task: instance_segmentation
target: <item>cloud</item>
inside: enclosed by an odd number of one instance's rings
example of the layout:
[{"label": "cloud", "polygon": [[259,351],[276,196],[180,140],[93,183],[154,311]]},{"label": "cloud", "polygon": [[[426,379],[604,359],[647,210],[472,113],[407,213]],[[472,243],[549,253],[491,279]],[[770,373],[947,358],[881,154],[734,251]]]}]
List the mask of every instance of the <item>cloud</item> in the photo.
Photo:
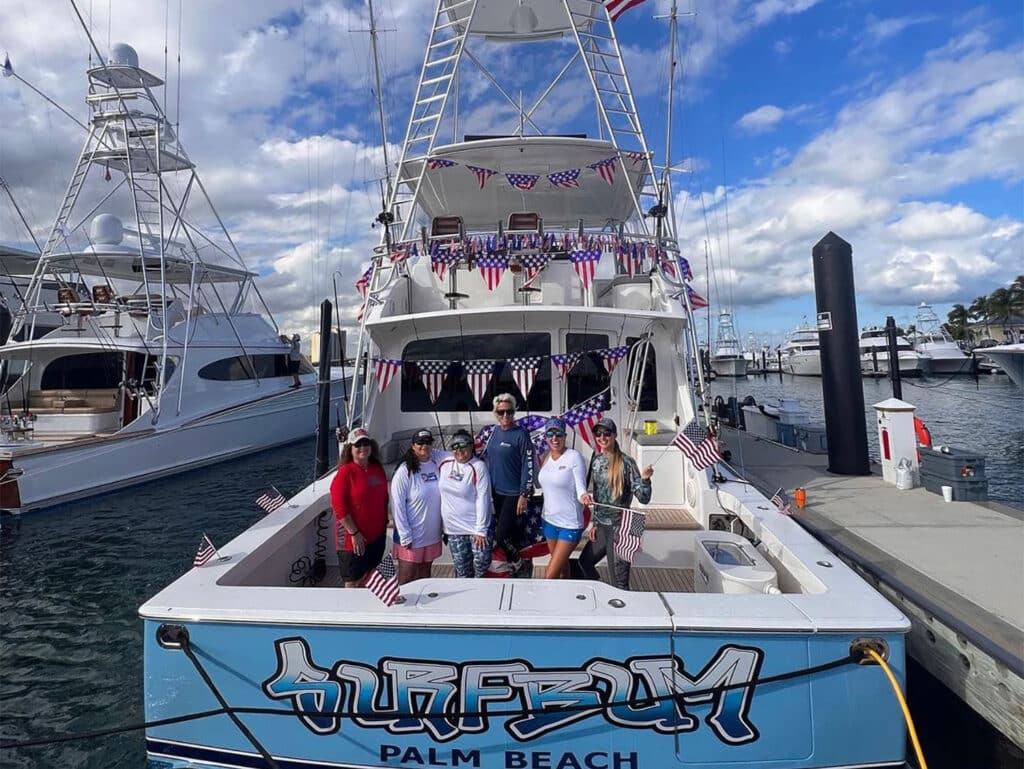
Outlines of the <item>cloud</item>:
[{"label": "cloud", "polygon": [[776,126],[786,115],[786,111],[774,105],[764,105],[740,117],[736,124],[741,130],[750,133],[760,133],[765,132]]}]

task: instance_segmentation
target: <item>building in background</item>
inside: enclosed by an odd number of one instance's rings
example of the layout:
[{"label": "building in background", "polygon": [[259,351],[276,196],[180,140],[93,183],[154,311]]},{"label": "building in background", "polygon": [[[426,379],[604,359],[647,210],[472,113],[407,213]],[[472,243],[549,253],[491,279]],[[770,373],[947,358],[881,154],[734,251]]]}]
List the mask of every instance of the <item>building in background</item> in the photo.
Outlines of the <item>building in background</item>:
[{"label": "building in background", "polygon": [[[339,366],[343,364],[342,357],[345,349],[346,339],[346,332],[343,330],[331,330],[330,360],[331,364]],[[319,365],[320,343],[321,335],[319,331],[314,331],[310,337],[310,349],[308,357],[310,361],[313,365]]]}]

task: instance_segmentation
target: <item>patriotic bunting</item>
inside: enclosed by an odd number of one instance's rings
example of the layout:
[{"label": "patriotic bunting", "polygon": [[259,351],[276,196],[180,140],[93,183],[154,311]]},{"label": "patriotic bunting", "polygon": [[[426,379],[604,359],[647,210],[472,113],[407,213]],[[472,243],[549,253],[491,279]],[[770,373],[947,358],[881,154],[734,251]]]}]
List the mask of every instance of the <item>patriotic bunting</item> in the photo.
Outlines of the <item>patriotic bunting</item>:
[{"label": "patriotic bunting", "polygon": [[535,174],[509,173],[505,175],[508,182],[511,186],[522,191],[528,191],[532,190],[539,178],[539,175]]},{"label": "patriotic bunting", "polygon": [[596,171],[607,184],[614,185],[615,180],[618,157],[613,156],[589,165],[588,168]]},{"label": "patriotic bunting", "polygon": [[620,245],[617,251],[617,259],[621,272],[632,277],[643,272],[643,264],[645,256],[644,249],[637,243]]},{"label": "patriotic bunting", "polygon": [[569,256],[570,261],[573,265],[574,270],[580,279],[584,289],[589,289],[595,278],[597,266],[602,254],[601,250],[593,249],[589,250],[573,251]]},{"label": "patriotic bunting", "polygon": [[432,252],[430,256],[432,271],[437,275],[440,280],[444,279],[450,265],[456,264],[462,258],[459,250],[435,248]]},{"label": "patriotic bunting", "polygon": [[602,418],[604,410],[604,394],[600,393],[567,411],[562,417],[568,426],[575,427],[586,444],[592,448],[596,445],[593,434],[594,425]]},{"label": "patriotic bunting", "polygon": [[362,322],[364,315],[372,308],[383,304],[383,300],[377,297],[370,295],[363,303],[360,307],[356,317],[357,322]]},{"label": "patriotic bunting", "polygon": [[523,269],[524,277],[523,287],[529,287],[543,268],[547,265],[550,260],[549,254],[541,252],[531,254],[526,254],[520,257],[520,263]]},{"label": "patriotic bunting", "polygon": [[709,429],[702,424],[695,418],[683,428],[673,440],[673,444],[687,456],[698,471],[711,466],[723,460],[717,446],[717,441]]},{"label": "patriotic bunting", "polygon": [[568,374],[582,358],[582,353],[577,352],[565,354],[556,354],[551,356],[553,362],[558,369],[560,378],[565,378]]},{"label": "patriotic bunting", "polygon": [[375,366],[375,375],[378,382],[379,393],[383,393],[402,366],[402,361],[400,360],[381,358],[374,358]]},{"label": "patriotic bunting", "polygon": [[429,170],[436,170],[442,168],[449,168],[457,165],[456,161],[440,158],[432,158],[427,161],[427,166]]},{"label": "patriotic bunting", "polygon": [[466,168],[475,175],[479,184],[479,189],[483,189],[489,179],[498,173],[498,171],[485,168],[467,165]]},{"label": "patriotic bunting", "polygon": [[623,154],[630,160],[633,165],[636,165],[641,162],[645,160],[647,156],[644,152],[638,151],[629,151]]},{"label": "patriotic bunting", "polygon": [[484,406],[483,397],[492,379],[497,361],[493,360],[473,360],[463,362],[463,370],[477,405]]},{"label": "patriotic bunting", "polygon": [[508,265],[508,258],[497,254],[491,254],[480,257],[477,262],[481,273],[489,290],[493,291],[499,284],[503,274]]},{"label": "patriotic bunting", "polygon": [[646,528],[646,516],[642,513],[631,510],[625,510],[622,514],[615,549],[615,553],[617,557],[629,563],[633,563],[635,556],[642,548],[642,538]]},{"label": "patriotic bunting", "polygon": [[617,365],[628,353],[629,349],[626,345],[602,350],[599,353],[605,365],[608,374],[611,375]]},{"label": "patriotic bunting", "polygon": [[449,361],[416,361],[416,365],[421,375],[422,381],[430,397],[432,404],[436,403],[445,380],[450,366]]},{"label": "patriotic bunting", "polygon": [[550,174],[547,175],[547,179],[554,187],[561,188],[579,188],[578,178],[580,174],[580,169],[571,169]]},{"label": "patriotic bunting", "polygon": [[541,362],[541,357],[510,358],[507,362],[512,371],[514,379],[524,399],[528,397],[530,391],[534,383],[536,374]]}]

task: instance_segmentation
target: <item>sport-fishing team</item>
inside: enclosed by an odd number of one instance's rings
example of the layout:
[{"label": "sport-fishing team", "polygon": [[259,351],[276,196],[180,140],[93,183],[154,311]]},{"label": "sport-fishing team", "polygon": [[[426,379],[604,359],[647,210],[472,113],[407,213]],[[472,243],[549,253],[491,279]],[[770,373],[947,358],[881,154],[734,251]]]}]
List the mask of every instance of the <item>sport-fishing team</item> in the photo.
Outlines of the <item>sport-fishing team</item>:
[{"label": "sport-fishing team", "polygon": [[[589,467],[579,452],[566,446],[566,423],[556,416],[547,420],[543,430],[549,449],[537,462],[529,431],[515,422],[516,398],[505,392],[492,399],[496,424],[478,457],[472,434],[459,429],[449,439],[450,452],[434,449],[434,436],[429,429],[416,430],[389,486],[376,441],[361,427],[348,434],[329,493],[336,520],[340,575],[345,587],[360,587],[382,560],[386,549],[389,503],[394,526],[393,549],[400,584],[430,576],[433,562],[440,557],[446,540],[457,578],[483,578],[492,567],[492,550],[498,545],[506,557],[506,573],[515,576],[529,564],[519,553],[521,517],[525,515],[537,484],[543,492],[543,534],[551,554],[543,577],[550,579],[568,577],[570,556],[583,539],[586,543],[579,557],[579,567],[588,579],[599,579],[596,565],[606,558],[611,584],[629,590],[631,563],[616,556],[615,547],[622,511],[634,502],[650,502],[652,465],[640,471],[634,459],[620,450],[615,422],[605,417],[594,424],[593,433],[597,446]],[[592,511],[589,524],[585,523],[584,506]]]}]

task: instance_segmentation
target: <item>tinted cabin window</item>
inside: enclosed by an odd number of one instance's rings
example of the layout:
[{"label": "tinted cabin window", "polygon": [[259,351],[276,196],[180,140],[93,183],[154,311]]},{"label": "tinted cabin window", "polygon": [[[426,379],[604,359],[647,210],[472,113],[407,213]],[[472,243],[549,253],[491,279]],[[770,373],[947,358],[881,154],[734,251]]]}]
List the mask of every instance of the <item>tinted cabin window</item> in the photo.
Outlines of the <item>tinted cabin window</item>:
[{"label": "tinted cabin window", "polygon": [[[288,355],[284,354],[272,355],[239,356],[223,359],[206,365],[198,372],[199,378],[216,381],[236,381],[247,380],[255,378],[266,379],[289,376],[288,371]],[[300,365],[300,373],[312,373],[311,367],[303,361]]]},{"label": "tinted cabin window", "polygon": [[[609,386],[610,378],[601,357],[596,353],[590,352],[579,361],[567,376],[567,406],[571,407],[604,390]],[[585,352],[608,347],[608,335],[597,334],[567,333],[566,338],[566,353]]]},{"label": "tinted cabin window", "polygon": [[65,356],[57,359],[48,364],[42,374],[40,386],[40,390],[79,389],[110,389],[119,387],[122,380],[122,358],[120,353],[106,352]]},{"label": "tinted cabin window", "polygon": [[[551,388],[550,335],[545,333],[505,333],[419,340],[408,343],[401,356],[405,362],[401,372],[401,407],[404,412],[452,411],[457,412],[488,412],[492,411],[491,400],[495,395],[506,392],[516,396],[521,411],[548,411],[552,409]],[[457,360],[497,360],[496,371],[482,399],[482,404],[476,404],[461,365]],[[414,362],[419,360],[455,361],[451,365],[436,404],[432,404],[418,368]],[[540,356],[540,363],[528,401],[516,386],[507,358]]]},{"label": "tinted cabin window", "polygon": [[640,338],[627,338],[627,344],[631,347],[627,360],[628,367],[627,371],[628,377],[627,381],[630,395],[634,392],[632,382],[639,376],[642,368],[644,372],[639,407],[639,411],[656,411],[658,407],[658,401],[655,351],[653,345],[636,345]]}]

